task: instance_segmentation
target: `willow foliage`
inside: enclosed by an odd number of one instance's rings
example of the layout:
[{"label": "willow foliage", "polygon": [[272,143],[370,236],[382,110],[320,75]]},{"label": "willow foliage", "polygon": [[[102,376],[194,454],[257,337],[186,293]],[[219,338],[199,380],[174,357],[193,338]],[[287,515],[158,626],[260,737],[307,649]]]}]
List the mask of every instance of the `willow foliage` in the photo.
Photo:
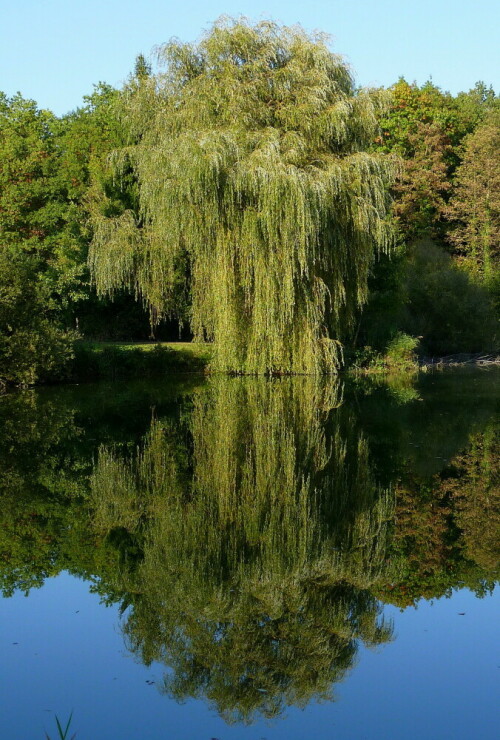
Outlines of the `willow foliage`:
[{"label": "willow foliage", "polygon": [[140,213],[123,213],[112,223],[102,215],[96,216],[96,233],[90,259],[100,293],[131,286],[160,315],[171,310],[181,268],[188,274],[191,294],[191,323],[196,338],[215,342],[214,366],[219,370],[255,373],[313,373],[333,370],[339,362],[342,335],[366,297],[368,272],[376,249],[385,250],[389,245],[387,185],[392,176],[392,162],[386,157],[365,152],[377,130],[376,113],[383,100],[367,92],[356,92],[347,64],[329,50],[325,37],[266,22],[253,26],[244,21],[221,21],[196,46],[172,41],[159,51],[162,72],[131,86],[126,114],[135,144],[122,154],[133,166],[140,188]]},{"label": "willow foliage", "polygon": [[360,434],[349,409],[341,409],[341,388],[315,377],[272,379],[214,377],[194,397],[192,410],[178,427],[155,419],[137,454],[125,454],[102,446],[92,477],[93,524],[109,538],[119,535],[123,542],[142,541],[142,558],[122,570],[121,583],[134,597],[123,628],[128,646],[146,664],[156,660],[169,666],[162,689],[180,701],[190,697],[205,698],[228,721],[278,716],[288,705],[304,706],[311,700],[332,698],[334,684],[342,680],[354,662],[359,644],[380,645],[391,639],[392,628],[369,589],[393,570],[386,556],[394,504],[392,492],[380,489],[371,472],[366,440]]}]

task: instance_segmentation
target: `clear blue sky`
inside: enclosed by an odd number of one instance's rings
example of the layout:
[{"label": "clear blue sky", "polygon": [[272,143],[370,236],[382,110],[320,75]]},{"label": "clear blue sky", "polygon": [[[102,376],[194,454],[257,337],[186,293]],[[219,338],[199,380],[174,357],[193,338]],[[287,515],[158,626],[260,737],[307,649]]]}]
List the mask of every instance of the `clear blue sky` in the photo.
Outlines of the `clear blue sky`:
[{"label": "clear blue sky", "polygon": [[422,83],[431,76],[436,85],[453,93],[471,88],[479,78],[492,85],[498,93],[500,86],[500,2],[496,0],[315,0],[207,0],[203,3],[192,0],[50,0],[0,0],[0,89],[10,96],[17,91],[59,114],[75,109],[98,80],[119,86],[132,69],[135,57],[140,51],[148,55],[152,48],[174,36],[186,41],[197,39],[219,15],[245,15],[254,20],[270,18],[286,24],[300,23],[307,30],[322,30],[333,36],[333,50],[346,56],[360,85],[390,85],[400,76]]}]

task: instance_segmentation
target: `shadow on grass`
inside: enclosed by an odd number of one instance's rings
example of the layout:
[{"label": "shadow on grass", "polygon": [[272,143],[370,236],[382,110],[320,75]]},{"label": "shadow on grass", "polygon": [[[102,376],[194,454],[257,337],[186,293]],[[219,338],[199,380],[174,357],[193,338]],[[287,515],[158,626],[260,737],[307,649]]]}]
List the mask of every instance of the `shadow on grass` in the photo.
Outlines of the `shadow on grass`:
[{"label": "shadow on grass", "polygon": [[181,343],[176,348],[166,345],[140,344],[142,345],[80,341],[75,344],[75,354],[70,375],[70,380],[81,382],[91,381],[157,377],[167,374],[197,372],[203,372],[209,362],[209,352],[206,347]]}]

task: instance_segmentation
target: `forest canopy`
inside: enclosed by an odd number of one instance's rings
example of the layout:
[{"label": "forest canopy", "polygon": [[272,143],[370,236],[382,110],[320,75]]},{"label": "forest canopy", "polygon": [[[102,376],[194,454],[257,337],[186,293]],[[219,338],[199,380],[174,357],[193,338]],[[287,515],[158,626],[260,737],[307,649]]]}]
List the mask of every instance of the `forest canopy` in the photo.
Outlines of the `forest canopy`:
[{"label": "forest canopy", "polygon": [[498,351],[500,303],[499,123],[499,96],[483,82],[453,97],[429,81],[420,87],[401,78],[387,90],[359,90],[342,58],[331,52],[327,37],[265,21],[256,25],[225,19],[216,23],[197,45],[173,41],[161,47],[156,67],[140,54],[128,80],[120,90],[100,82],[77,110],[59,118],[19,95],[0,99],[0,386],[73,377],[86,341],[192,339],[211,344],[211,369],[247,373],[318,373],[335,371],[342,363],[361,365],[386,357],[395,343],[421,355]]}]

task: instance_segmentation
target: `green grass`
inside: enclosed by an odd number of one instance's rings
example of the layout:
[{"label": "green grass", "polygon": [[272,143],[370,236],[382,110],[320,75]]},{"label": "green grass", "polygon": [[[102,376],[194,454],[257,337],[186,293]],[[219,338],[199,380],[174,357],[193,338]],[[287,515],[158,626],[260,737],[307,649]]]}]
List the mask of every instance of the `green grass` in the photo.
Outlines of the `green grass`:
[{"label": "green grass", "polygon": [[210,344],[190,342],[132,342],[110,341],[100,341],[82,340],[81,344],[95,351],[101,351],[110,347],[125,351],[136,350],[140,350],[144,352],[149,352],[159,347],[169,349],[179,353],[185,353],[201,359],[210,360]]},{"label": "green grass", "polygon": [[183,342],[102,342],[82,340],[75,343],[75,355],[71,372],[71,380],[88,381],[104,379],[124,379],[161,376],[175,373],[198,372],[204,371],[210,360],[210,344]]}]

